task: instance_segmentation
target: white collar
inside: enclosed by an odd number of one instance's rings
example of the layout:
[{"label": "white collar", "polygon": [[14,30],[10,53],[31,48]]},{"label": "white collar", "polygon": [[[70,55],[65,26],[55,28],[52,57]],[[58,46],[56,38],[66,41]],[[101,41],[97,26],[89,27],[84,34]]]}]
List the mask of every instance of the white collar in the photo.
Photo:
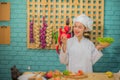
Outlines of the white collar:
[{"label": "white collar", "polygon": [[78,41],[78,38],[76,36],[72,37],[75,38],[73,39],[79,42],[80,42],[85,39],[83,35],[80,41]]}]

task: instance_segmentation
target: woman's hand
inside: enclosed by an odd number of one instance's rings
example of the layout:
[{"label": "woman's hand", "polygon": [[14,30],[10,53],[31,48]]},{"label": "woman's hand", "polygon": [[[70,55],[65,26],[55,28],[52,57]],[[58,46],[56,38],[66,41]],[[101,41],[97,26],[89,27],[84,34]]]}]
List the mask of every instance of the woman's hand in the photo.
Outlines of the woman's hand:
[{"label": "woman's hand", "polygon": [[67,39],[67,37],[64,33],[61,37],[62,46],[63,52],[67,52],[66,51]]},{"label": "woman's hand", "polygon": [[99,50],[103,50],[102,49],[107,47],[111,45],[109,44],[99,44],[95,47]]},{"label": "woman's hand", "polygon": [[66,45],[67,41],[67,35],[66,34],[62,34],[61,39],[62,44],[65,45]]}]

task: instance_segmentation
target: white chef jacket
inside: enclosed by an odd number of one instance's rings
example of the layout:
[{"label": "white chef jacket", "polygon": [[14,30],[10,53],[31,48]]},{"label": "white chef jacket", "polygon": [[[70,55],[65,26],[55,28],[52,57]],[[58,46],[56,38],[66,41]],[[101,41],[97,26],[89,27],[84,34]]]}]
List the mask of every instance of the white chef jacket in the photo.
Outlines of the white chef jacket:
[{"label": "white chef jacket", "polygon": [[74,72],[78,72],[78,70],[82,70],[84,72],[93,72],[92,65],[96,63],[101,57],[103,55],[100,50],[99,52],[95,47],[94,45],[89,39],[82,37],[82,38],[79,42],[76,36],[73,37],[67,40],[67,48],[65,54],[61,48],[61,51],[59,57],[61,63],[66,65],[67,70]]}]

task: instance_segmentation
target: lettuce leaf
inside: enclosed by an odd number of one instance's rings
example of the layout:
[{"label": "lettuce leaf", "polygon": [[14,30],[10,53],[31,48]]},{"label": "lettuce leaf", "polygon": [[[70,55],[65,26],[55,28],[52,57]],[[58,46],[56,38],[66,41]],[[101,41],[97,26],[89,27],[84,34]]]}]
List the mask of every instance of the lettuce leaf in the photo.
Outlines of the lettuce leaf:
[{"label": "lettuce leaf", "polygon": [[112,37],[103,37],[105,38],[98,37],[97,40],[99,43],[103,42],[107,42],[111,44],[112,42],[113,44],[114,40]]}]

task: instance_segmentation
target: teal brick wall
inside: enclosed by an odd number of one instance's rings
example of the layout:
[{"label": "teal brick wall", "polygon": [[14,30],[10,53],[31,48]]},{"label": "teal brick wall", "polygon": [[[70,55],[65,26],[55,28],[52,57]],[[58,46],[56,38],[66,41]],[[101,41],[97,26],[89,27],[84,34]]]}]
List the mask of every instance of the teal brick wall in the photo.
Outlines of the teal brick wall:
[{"label": "teal brick wall", "polygon": [[100,72],[101,70],[101,72],[110,71],[116,72],[120,70],[120,57],[119,59],[120,53],[120,31],[119,33],[120,29],[120,8],[118,7],[120,7],[119,3],[120,5],[120,0],[103,0],[105,1],[105,5],[104,5],[105,7],[104,14],[105,12],[104,17],[104,36],[107,37],[113,37],[115,40],[115,42],[109,47],[103,50],[104,56],[98,61],[100,62],[97,62],[94,66],[94,71]]},{"label": "teal brick wall", "polygon": [[[58,56],[55,51],[56,50],[33,50],[27,49],[26,38],[27,34],[26,36],[27,17],[26,8],[26,0],[0,0],[0,2],[5,1],[10,1],[11,5],[11,17],[10,21],[6,22],[0,22],[0,26],[3,25],[10,25],[11,29],[11,44],[9,45],[0,45],[0,80],[11,80],[10,69],[13,65],[16,65],[19,70],[23,72],[24,71],[28,71],[27,68],[29,66],[31,67],[31,71],[45,71],[58,69],[62,71],[63,70],[65,69],[65,66],[61,64],[60,63],[58,57]],[[119,29],[120,31],[120,0],[105,0],[105,4],[104,27],[104,36],[109,36],[114,38],[115,40],[115,42],[109,47],[103,50],[104,55],[94,66],[94,71],[98,72],[104,72],[109,70],[115,72],[116,72],[119,70],[120,70],[120,34]]]}]

